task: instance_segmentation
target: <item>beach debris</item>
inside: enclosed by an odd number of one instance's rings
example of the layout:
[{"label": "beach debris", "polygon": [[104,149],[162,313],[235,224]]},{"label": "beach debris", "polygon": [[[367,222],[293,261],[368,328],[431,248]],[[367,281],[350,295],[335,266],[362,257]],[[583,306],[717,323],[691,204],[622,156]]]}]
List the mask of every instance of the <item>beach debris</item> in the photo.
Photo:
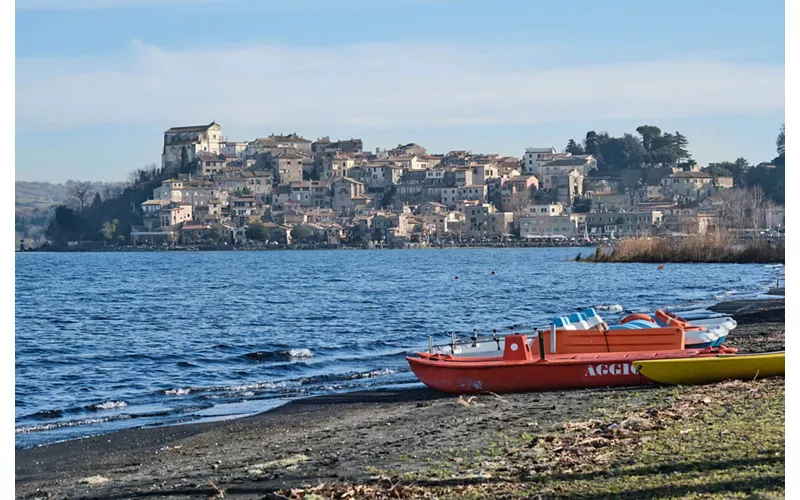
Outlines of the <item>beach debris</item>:
[{"label": "beach debris", "polygon": [[[471,406],[476,399],[475,395],[470,397],[465,399],[463,395],[460,395],[457,401],[459,405],[464,406]],[[477,405],[477,402],[473,404]]]},{"label": "beach debris", "polygon": [[648,429],[652,426],[650,422],[642,417],[632,416],[625,420],[620,423],[620,427],[624,429],[628,429],[632,430],[637,431]]},{"label": "beach debris", "polygon": [[225,494],[223,489],[218,488],[209,478],[208,483],[217,491],[217,495],[213,497],[209,497],[212,498],[225,498]]},{"label": "beach debris", "polygon": [[266,470],[270,469],[283,468],[290,470],[294,470],[302,463],[311,459],[305,454],[297,454],[286,458],[266,462],[252,465],[247,471],[249,475],[256,476],[265,474]]},{"label": "beach debris", "polygon": [[102,484],[108,482],[109,479],[100,475],[94,475],[96,476],[91,476],[79,479],[78,482],[79,484],[96,485]]}]

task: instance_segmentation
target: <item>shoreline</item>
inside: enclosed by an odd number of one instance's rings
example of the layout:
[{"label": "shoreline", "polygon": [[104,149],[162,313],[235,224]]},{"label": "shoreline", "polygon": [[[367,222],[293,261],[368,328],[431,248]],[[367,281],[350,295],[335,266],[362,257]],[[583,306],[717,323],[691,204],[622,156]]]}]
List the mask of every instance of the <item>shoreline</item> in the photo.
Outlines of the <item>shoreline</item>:
[{"label": "shoreline", "polygon": [[15,250],[15,253],[70,253],[93,252],[163,252],[226,251],[279,251],[296,250],[300,251],[315,250],[428,250],[451,249],[483,249],[506,248],[590,248],[597,247],[599,243],[532,244],[505,244],[443,245],[410,243],[402,246],[377,246],[370,248],[363,246],[329,245],[318,245],[300,246],[290,245],[254,246],[230,246],[220,245],[198,246],[178,246],[169,248],[141,246],[137,247],[129,246],[120,247],[116,246],[94,248],[94,247],[57,248]]},{"label": "shoreline", "polygon": [[[525,429],[533,418],[538,425],[552,427],[565,422],[582,421],[615,407],[607,401],[621,398],[635,407],[675,389],[643,386],[639,387],[479,396],[480,407],[463,404],[465,399],[424,388],[361,391],[303,398],[253,416],[217,421],[124,430],[81,439],[15,450],[16,490],[18,498],[47,497],[48,493],[58,498],[134,498],[138,497],[207,498],[215,493],[208,480],[225,489],[225,498],[262,498],[267,491],[341,481],[360,483],[374,481],[381,471],[419,472],[430,469],[432,460],[440,460],[443,449],[468,449],[484,454],[500,431]],[[782,318],[784,311],[772,307],[770,314],[734,329],[727,344],[746,352],[766,351],[784,348],[784,322],[771,322]]]}]

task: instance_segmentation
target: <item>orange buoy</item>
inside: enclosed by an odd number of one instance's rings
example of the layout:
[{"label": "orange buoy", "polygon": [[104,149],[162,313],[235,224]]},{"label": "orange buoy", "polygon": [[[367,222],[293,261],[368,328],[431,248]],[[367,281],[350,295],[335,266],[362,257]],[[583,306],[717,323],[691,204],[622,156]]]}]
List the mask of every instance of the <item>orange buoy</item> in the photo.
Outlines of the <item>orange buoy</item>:
[{"label": "orange buoy", "polygon": [[454,279],[458,280],[459,278],[459,277],[457,274]]},{"label": "orange buoy", "polygon": [[619,322],[623,324],[635,320],[643,320],[655,323],[657,322],[654,319],[645,314],[638,313],[632,314],[627,316]]},{"label": "orange buoy", "polygon": [[660,264],[658,267],[658,270],[663,270],[664,268],[664,264]]}]

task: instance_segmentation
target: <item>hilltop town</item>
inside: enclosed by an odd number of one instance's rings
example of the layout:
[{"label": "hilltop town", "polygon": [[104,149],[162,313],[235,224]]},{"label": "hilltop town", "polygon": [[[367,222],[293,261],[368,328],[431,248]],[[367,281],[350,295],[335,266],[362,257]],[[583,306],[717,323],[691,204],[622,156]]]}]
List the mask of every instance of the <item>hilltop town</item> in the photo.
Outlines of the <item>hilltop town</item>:
[{"label": "hilltop town", "polygon": [[[390,149],[364,150],[362,139],[305,138],[293,133],[271,135],[250,141],[229,141],[224,135],[222,126],[214,122],[207,125],[174,127],[164,132],[161,168],[148,179],[157,184],[134,211],[137,215],[126,232],[106,221],[102,232],[138,247],[210,245],[321,245],[394,246],[504,242],[561,242],[698,233],[720,229],[782,229],[785,209],[764,198],[735,196],[734,177],[724,169],[702,168],[694,162],[674,161],[611,172],[598,171],[598,159],[571,140],[565,153],[553,147],[528,147],[519,158],[461,150],[434,155],[417,143],[400,144]],[[731,212],[743,213],[739,224],[732,223]],[[748,202],[750,218],[744,217]]]}]

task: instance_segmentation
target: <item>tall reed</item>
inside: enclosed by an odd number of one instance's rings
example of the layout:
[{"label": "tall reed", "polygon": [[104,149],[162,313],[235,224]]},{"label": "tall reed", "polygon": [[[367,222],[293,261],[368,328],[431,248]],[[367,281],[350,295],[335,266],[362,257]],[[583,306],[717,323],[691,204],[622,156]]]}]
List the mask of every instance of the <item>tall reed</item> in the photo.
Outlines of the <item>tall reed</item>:
[{"label": "tall reed", "polygon": [[776,244],[766,240],[754,240],[743,244],[727,234],[708,234],[683,237],[663,237],[647,239],[623,240],[618,241],[610,248],[597,247],[595,253],[582,260],[597,262],[618,262],[687,263],[691,262],[704,263],[785,263],[785,245],[781,242]]}]

